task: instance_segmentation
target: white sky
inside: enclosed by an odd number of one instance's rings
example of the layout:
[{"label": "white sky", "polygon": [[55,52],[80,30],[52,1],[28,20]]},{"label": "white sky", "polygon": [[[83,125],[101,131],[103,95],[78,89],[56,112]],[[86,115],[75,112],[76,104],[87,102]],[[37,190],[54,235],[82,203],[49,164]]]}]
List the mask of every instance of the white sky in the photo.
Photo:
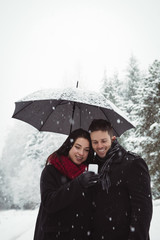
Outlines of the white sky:
[{"label": "white sky", "polygon": [[76,80],[80,81],[79,87],[98,91],[105,69],[109,77],[116,71],[120,76],[123,75],[129,59],[132,53],[138,59],[140,66],[144,69],[156,59],[160,60],[160,0],[65,0],[0,0],[0,102],[1,112],[0,123],[1,127],[0,131],[0,143],[2,143],[6,131],[11,123],[19,120],[11,119],[12,114],[14,110],[14,102],[18,100],[22,97],[32,92],[43,88],[72,87],[76,87]]}]

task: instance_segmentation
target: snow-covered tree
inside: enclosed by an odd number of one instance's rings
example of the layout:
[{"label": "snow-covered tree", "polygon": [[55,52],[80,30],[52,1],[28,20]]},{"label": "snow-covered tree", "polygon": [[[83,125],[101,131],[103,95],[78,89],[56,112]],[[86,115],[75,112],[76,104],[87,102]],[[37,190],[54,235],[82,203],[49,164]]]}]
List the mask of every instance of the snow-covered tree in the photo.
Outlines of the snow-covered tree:
[{"label": "snow-covered tree", "polygon": [[143,86],[143,77],[139,68],[138,63],[138,62],[134,56],[131,56],[127,67],[126,70],[126,79],[124,79],[125,86],[124,90],[123,97],[121,100],[122,108],[120,105],[121,110],[125,112],[127,117],[128,117],[135,127],[135,128],[128,131],[123,134],[120,139],[121,144],[125,146],[127,150],[133,151],[137,153],[141,153],[141,152],[137,143],[136,135],[137,127],[139,124],[139,107],[140,101],[139,103],[139,98],[141,98],[141,94]]},{"label": "snow-covered tree", "polygon": [[160,61],[156,60],[155,60],[151,66],[150,66],[148,75],[145,79],[142,102],[143,106],[141,113],[140,131],[140,135],[141,135],[143,139],[140,144],[144,152],[144,156],[147,160],[148,164],[150,168],[150,172],[152,177],[154,193],[155,197],[160,197]]},{"label": "snow-covered tree", "polygon": [[21,161],[24,150],[26,139],[27,134],[29,134],[32,130],[33,129],[26,124],[24,128],[24,124],[26,123],[18,122],[10,130],[6,140],[5,143],[0,160],[0,170],[2,174],[3,185],[1,185],[1,191],[3,192],[3,196],[1,195],[0,194],[0,198],[3,198],[3,205],[7,208],[9,208],[13,206],[13,196],[11,186],[12,179],[18,174],[18,168]]},{"label": "snow-covered tree", "polygon": [[120,105],[121,105],[121,100],[123,96],[123,83],[119,80],[118,73],[114,73],[113,77],[108,78],[107,75],[107,74],[105,69],[104,74],[102,81],[102,85],[101,90],[102,93],[106,98],[107,99],[114,103],[117,107]]},{"label": "snow-covered tree", "polygon": [[4,174],[1,168],[0,171],[0,210],[5,209],[6,205],[5,203],[6,201],[6,196],[3,190],[4,189],[5,181],[4,182],[5,179]]},{"label": "snow-covered tree", "polygon": [[10,132],[6,141],[1,160],[0,167],[0,174],[2,171],[0,182],[0,192],[3,193],[0,197],[0,202],[3,202],[3,208],[33,208],[39,203],[40,199],[40,188],[39,190],[40,175],[43,167],[44,167],[47,157],[60,146],[65,139],[66,135],[44,132],[40,132],[34,128],[22,122],[17,122],[17,123]]},{"label": "snow-covered tree", "polygon": [[148,73],[146,77],[142,77],[140,83],[137,87],[136,95],[135,96],[138,100],[138,102],[134,101],[132,103],[132,110],[130,113],[130,117],[135,124],[136,128],[125,133],[122,138],[122,141],[125,146],[131,150],[141,155],[148,164],[152,180],[152,185],[153,195],[156,199],[160,197],[160,147],[159,149],[160,143],[160,137],[159,139],[160,133],[160,62],[156,60],[149,68]]},{"label": "snow-covered tree", "polygon": [[132,55],[129,60],[129,64],[127,68],[127,90],[126,94],[128,98],[128,100],[130,100],[134,103],[138,103],[137,94],[138,89],[139,85],[141,82],[141,74],[140,70],[138,66],[138,62],[136,58]]}]

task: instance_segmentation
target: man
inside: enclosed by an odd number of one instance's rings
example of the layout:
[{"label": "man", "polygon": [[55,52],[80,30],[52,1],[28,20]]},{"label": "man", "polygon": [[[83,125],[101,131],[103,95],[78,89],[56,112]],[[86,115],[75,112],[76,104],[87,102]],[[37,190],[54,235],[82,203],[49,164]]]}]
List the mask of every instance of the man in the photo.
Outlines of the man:
[{"label": "man", "polygon": [[150,178],[147,165],[141,157],[133,153],[126,151],[118,142],[113,134],[113,130],[111,124],[105,120],[99,119],[97,120],[93,120],[89,128],[93,149],[96,153],[94,161],[99,167],[99,173],[100,179],[94,190],[94,201],[93,236],[93,240],[98,240],[102,239],[111,240],[149,240],[149,230],[152,213],[152,201],[150,183]]}]

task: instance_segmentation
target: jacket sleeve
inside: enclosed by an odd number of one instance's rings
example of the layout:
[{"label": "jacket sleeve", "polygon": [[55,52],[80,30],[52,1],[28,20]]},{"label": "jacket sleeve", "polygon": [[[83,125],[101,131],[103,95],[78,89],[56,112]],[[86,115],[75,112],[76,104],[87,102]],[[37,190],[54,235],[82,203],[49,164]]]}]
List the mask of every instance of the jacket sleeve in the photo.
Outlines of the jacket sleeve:
[{"label": "jacket sleeve", "polygon": [[139,157],[133,160],[132,159],[127,175],[127,179],[129,195],[131,207],[131,220],[130,225],[129,240],[148,240],[149,238],[149,231],[150,223],[152,215],[152,199],[151,195],[150,178],[147,165],[146,164],[144,160]]},{"label": "jacket sleeve", "polygon": [[79,197],[84,195],[84,191],[83,189],[76,178],[73,180],[69,182],[63,183],[63,179],[66,179],[51,165],[47,165],[42,172],[40,181],[41,199],[41,203],[45,210],[49,213],[53,213],[58,211],[64,208],[69,205]]}]

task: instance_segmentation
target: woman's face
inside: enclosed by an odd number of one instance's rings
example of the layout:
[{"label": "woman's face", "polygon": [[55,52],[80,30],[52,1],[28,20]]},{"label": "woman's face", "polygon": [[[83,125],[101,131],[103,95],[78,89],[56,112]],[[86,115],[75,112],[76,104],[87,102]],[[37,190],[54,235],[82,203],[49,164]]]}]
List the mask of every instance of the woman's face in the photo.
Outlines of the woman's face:
[{"label": "woman's face", "polygon": [[86,161],[86,160],[88,156],[90,147],[89,142],[87,139],[80,137],[81,138],[77,138],[69,152],[69,157],[75,164],[79,165],[85,161]]}]

